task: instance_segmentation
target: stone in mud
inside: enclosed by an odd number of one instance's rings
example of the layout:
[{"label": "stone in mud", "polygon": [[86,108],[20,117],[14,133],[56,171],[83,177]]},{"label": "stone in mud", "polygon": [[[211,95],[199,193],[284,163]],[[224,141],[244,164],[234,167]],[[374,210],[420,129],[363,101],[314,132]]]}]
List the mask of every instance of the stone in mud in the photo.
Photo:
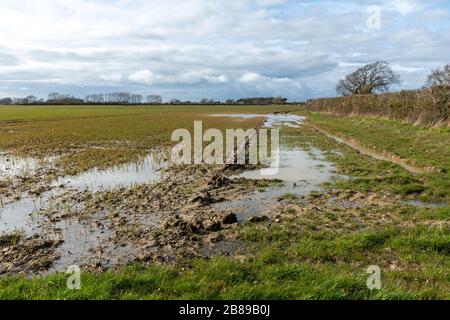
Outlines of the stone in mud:
[{"label": "stone in mud", "polygon": [[234,224],[238,222],[237,216],[233,213],[227,213],[229,214],[225,214],[222,219],[222,223],[225,225]]}]

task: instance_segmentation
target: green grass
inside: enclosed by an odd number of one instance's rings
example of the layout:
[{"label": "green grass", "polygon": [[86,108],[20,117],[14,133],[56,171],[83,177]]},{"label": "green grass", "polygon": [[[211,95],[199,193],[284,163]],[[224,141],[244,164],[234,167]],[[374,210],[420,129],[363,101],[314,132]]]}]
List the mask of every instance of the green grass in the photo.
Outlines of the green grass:
[{"label": "green grass", "polygon": [[[337,235],[318,233],[297,233],[294,225],[272,228],[265,225],[248,226],[242,231],[244,240],[250,245],[258,248],[257,255],[247,255],[245,262],[230,258],[216,257],[209,260],[193,260],[188,267],[141,266],[135,265],[118,270],[98,274],[82,273],[82,290],[69,290],[66,286],[67,274],[56,274],[43,278],[28,279],[21,277],[0,278],[0,299],[449,299],[450,286],[449,261],[450,230],[446,229],[416,227],[403,229],[389,227],[384,229]],[[380,265],[382,272],[382,290],[369,290],[366,285],[367,275],[366,270],[369,265]],[[395,262],[399,270],[392,270],[389,266]]]},{"label": "green grass", "polygon": [[171,135],[174,130],[180,128],[193,129],[194,121],[199,120],[203,121],[204,128],[217,128],[223,130],[229,128],[245,128],[256,127],[261,120],[257,118],[247,119],[210,117],[211,114],[234,113],[259,113],[263,114],[271,112],[296,109],[295,107],[277,106],[25,106],[0,106],[0,150],[12,152],[19,155],[30,155],[38,157],[53,155],[62,155],[57,164],[66,173],[74,173],[94,167],[105,167],[133,160],[145,154],[151,149],[172,145]]},{"label": "green grass", "polygon": [[[450,202],[450,130],[446,128],[437,128],[417,127],[411,124],[398,121],[367,117],[337,117],[324,114],[312,113],[306,113],[309,121],[333,134],[341,135],[355,139],[365,145],[380,151],[386,151],[424,167],[433,167],[435,172],[414,175],[397,165],[384,161],[379,161],[350,151],[346,148],[340,148],[345,154],[345,158],[328,152],[329,158],[340,167],[342,173],[352,176],[353,180],[347,183],[341,183],[342,187],[352,187],[358,190],[387,190],[402,195],[411,195],[426,201]],[[308,141],[304,145],[310,143],[321,146],[327,150],[336,148],[337,143],[319,135],[304,130],[303,137]]]}]

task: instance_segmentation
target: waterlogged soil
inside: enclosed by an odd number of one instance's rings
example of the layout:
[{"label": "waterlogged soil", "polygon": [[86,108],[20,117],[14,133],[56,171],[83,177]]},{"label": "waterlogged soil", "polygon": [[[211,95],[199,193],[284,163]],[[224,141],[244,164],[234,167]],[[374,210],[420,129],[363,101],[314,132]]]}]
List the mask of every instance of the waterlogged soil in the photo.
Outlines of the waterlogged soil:
[{"label": "waterlogged soil", "polygon": [[[89,270],[100,271],[134,262],[147,263],[174,263],[195,257],[206,257],[216,254],[238,254],[240,245],[238,228],[241,223],[258,223],[266,220],[272,223],[282,223],[298,213],[316,211],[320,214],[327,207],[332,212],[342,210],[355,210],[351,223],[377,223],[376,219],[358,216],[363,206],[372,206],[380,212],[397,201],[393,196],[360,193],[347,190],[322,190],[323,183],[331,181],[336,175],[334,165],[327,161],[319,150],[312,148],[307,151],[286,145],[281,141],[279,169],[270,171],[250,166],[232,165],[214,166],[200,165],[177,166],[169,164],[167,152],[152,152],[138,162],[102,170],[94,169],[77,175],[43,180],[42,175],[51,171],[50,161],[43,165],[31,160],[18,160],[8,169],[1,167],[8,177],[1,180],[6,191],[15,185],[15,191],[4,197],[0,210],[0,275],[22,273],[30,276],[65,270],[73,264]],[[303,117],[284,114],[268,115],[263,126],[268,128],[283,127],[297,128],[302,125]],[[25,189],[19,182],[23,177],[33,177]],[[257,115],[212,115],[222,117],[262,117]],[[320,226],[316,228],[326,228],[327,224]]]},{"label": "waterlogged soil", "polygon": [[275,185],[270,185],[262,186],[257,190],[246,196],[216,204],[214,208],[237,212],[238,221],[244,221],[248,219],[255,219],[258,217],[271,217],[274,213],[273,206],[280,200],[287,198],[295,198],[308,195],[312,192],[317,192],[321,190],[321,185],[326,182],[330,181],[333,175],[334,168],[332,164],[326,161],[319,150],[313,149],[309,152],[296,148],[285,148],[283,145],[280,150],[279,168],[275,169],[261,169],[245,170],[236,175],[231,176],[232,179],[269,180],[275,181]]},{"label": "waterlogged soil", "polygon": [[[0,274],[24,273],[29,275],[65,270],[72,265],[98,270],[126,264],[132,261],[149,262],[170,262],[201,255],[208,251],[207,247],[214,244],[237,240],[235,228],[238,222],[243,220],[241,211],[238,207],[235,212],[215,207],[215,203],[226,203],[227,208],[238,198],[244,197],[256,199],[254,192],[265,188],[270,192],[283,194],[292,187],[283,186],[282,175],[286,168],[281,168],[279,177],[261,177],[257,180],[247,176],[240,166],[170,166],[166,152],[153,152],[139,162],[118,166],[105,170],[93,169],[75,176],[41,179],[44,175],[52,170],[52,161],[39,162],[33,159],[4,157],[4,177],[8,176],[11,185],[18,185],[17,180],[28,179],[27,187],[17,188],[14,197],[4,196],[0,211],[0,235],[4,238],[15,234],[14,242],[0,242]],[[289,123],[294,127],[300,123],[301,117],[280,114],[268,116],[265,126],[270,127]],[[271,202],[266,202],[265,206],[275,205],[276,200],[273,196]],[[243,177],[233,175],[242,170]]]}]

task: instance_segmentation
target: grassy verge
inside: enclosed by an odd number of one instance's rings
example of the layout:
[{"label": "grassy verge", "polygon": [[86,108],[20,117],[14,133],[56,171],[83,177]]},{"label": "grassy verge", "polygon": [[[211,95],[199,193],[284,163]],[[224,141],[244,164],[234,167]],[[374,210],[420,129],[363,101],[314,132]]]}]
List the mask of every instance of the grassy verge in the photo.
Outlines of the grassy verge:
[{"label": "grassy verge", "polygon": [[[347,137],[353,138],[368,146],[403,158],[423,167],[432,167],[436,170],[431,173],[421,174],[414,177],[405,173],[394,176],[393,171],[402,171],[386,163],[378,162],[378,166],[384,166],[383,174],[379,179],[364,179],[374,187],[380,182],[385,182],[390,179],[400,179],[404,188],[403,193],[408,194],[419,194],[423,200],[430,200],[441,201],[449,203],[450,177],[450,128],[434,128],[418,127],[411,124],[393,120],[387,120],[370,117],[338,117],[316,113],[308,113],[309,121],[334,134],[341,134]],[[365,175],[362,171],[359,176]],[[399,185],[395,180],[394,184]],[[403,190],[394,190],[400,192]]]}]

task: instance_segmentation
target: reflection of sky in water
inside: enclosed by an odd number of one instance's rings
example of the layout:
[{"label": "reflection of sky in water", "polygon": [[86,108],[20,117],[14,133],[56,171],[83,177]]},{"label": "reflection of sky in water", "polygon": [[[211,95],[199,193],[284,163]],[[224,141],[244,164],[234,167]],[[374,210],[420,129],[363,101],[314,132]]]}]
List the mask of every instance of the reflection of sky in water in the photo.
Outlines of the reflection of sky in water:
[{"label": "reflection of sky in water", "polygon": [[93,169],[76,176],[59,178],[54,184],[57,185],[63,185],[67,187],[79,189],[88,189],[94,192],[101,190],[110,189],[118,187],[127,187],[140,184],[151,183],[161,179],[161,169],[168,167],[165,162],[160,160],[153,154],[149,154],[146,158],[139,162],[117,166],[105,170]]},{"label": "reflection of sky in water", "polygon": [[250,170],[246,171],[234,177],[253,179],[276,179],[284,181],[281,186],[275,186],[267,187],[262,191],[257,191],[245,198],[241,199],[237,199],[216,204],[215,207],[222,210],[227,209],[235,210],[239,220],[242,221],[251,216],[271,215],[271,208],[277,202],[279,198],[288,193],[298,196],[306,195],[314,191],[320,190],[321,184],[330,180],[333,174],[333,165],[325,160],[319,150],[313,149],[311,153],[297,148],[293,149],[282,148],[280,151],[280,167],[278,171],[275,175],[261,175],[262,170]]},{"label": "reflection of sky in water", "polygon": [[[230,209],[235,210],[240,221],[252,216],[270,215],[271,208],[278,200],[282,196],[288,193],[298,196],[307,195],[312,191],[320,190],[321,184],[330,180],[334,168],[332,164],[326,161],[320,151],[315,148],[308,152],[298,148],[289,148],[280,141],[279,168],[270,174],[265,170],[251,170],[245,171],[233,178],[259,179],[276,179],[284,181],[281,186],[275,186],[264,188],[264,191],[256,191],[249,196],[243,199],[237,199],[216,204],[215,207],[219,209]],[[264,127],[269,128],[284,126],[294,128],[300,127],[305,117],[289,114],[271,114],[266,116]],[[215,116],[219,116],[248,119],[249,118],[261,117],[261,115],[253,114],[224,114]]]},{"label": "reflection of sky in water", "polygon": [[268,127],[281,126],[283,125],[293,127],[299,127],[299,126],[305,118],[301,116],[290,114],[266,114],[268,115],[260,114],[216,114],[210,116],[217,117],[226,117],[233,118],[250,119],[254,118],[265,117],[266,119],[265,124],[264,122],[264,127]]},{"label": "reflection of sky in water", "polygon": [[161,169],[167,168],[167,162],[163,161],[153,154],[149,154],[140,162],[122,165],[104,170],[94,169],[87,171],[76,176],[60,178],[53,182],[53,189],[43,194],[38,198],[34,199],[27,196],[18,201],[4,204],[0,208],[0,233],[12,231],[16,229],[23,229],[28,234],[33,234],[37,227],[35,219],[39,216],[31,214],[42,208],[48,208],[51,204],[51,199],[65,191],[56,188],[61,185],[65,187],[79,189],[88,189],[94,192],[102,190],[108,190],[120,187],[127,187],[139,184],[152,183],[161,179],[162,174]]},{"label": "reflection of sky in water", "polygon": [[331,172],[333,168],[331,163],[324,161],[318,150],[314,150],[315,156],[311,156],[311,154],[300,149],[280,149],[280,166],[274,175],[263,175],[264,170],[254,170],[246,171],[239,175],[238,177],[250,179],[279,179],[288,182],[294,182],[306,180],[310,182],[317,181],[321,183],[330,179],[331,177]]},{"label": "reflection of sky in water", "polygon": [[14,156],[6,154],[0,154],[0,177],[12,177],[26,173],[32,172],[37,169],[38,165],[38,160],[31,158],[27,158]]}]

